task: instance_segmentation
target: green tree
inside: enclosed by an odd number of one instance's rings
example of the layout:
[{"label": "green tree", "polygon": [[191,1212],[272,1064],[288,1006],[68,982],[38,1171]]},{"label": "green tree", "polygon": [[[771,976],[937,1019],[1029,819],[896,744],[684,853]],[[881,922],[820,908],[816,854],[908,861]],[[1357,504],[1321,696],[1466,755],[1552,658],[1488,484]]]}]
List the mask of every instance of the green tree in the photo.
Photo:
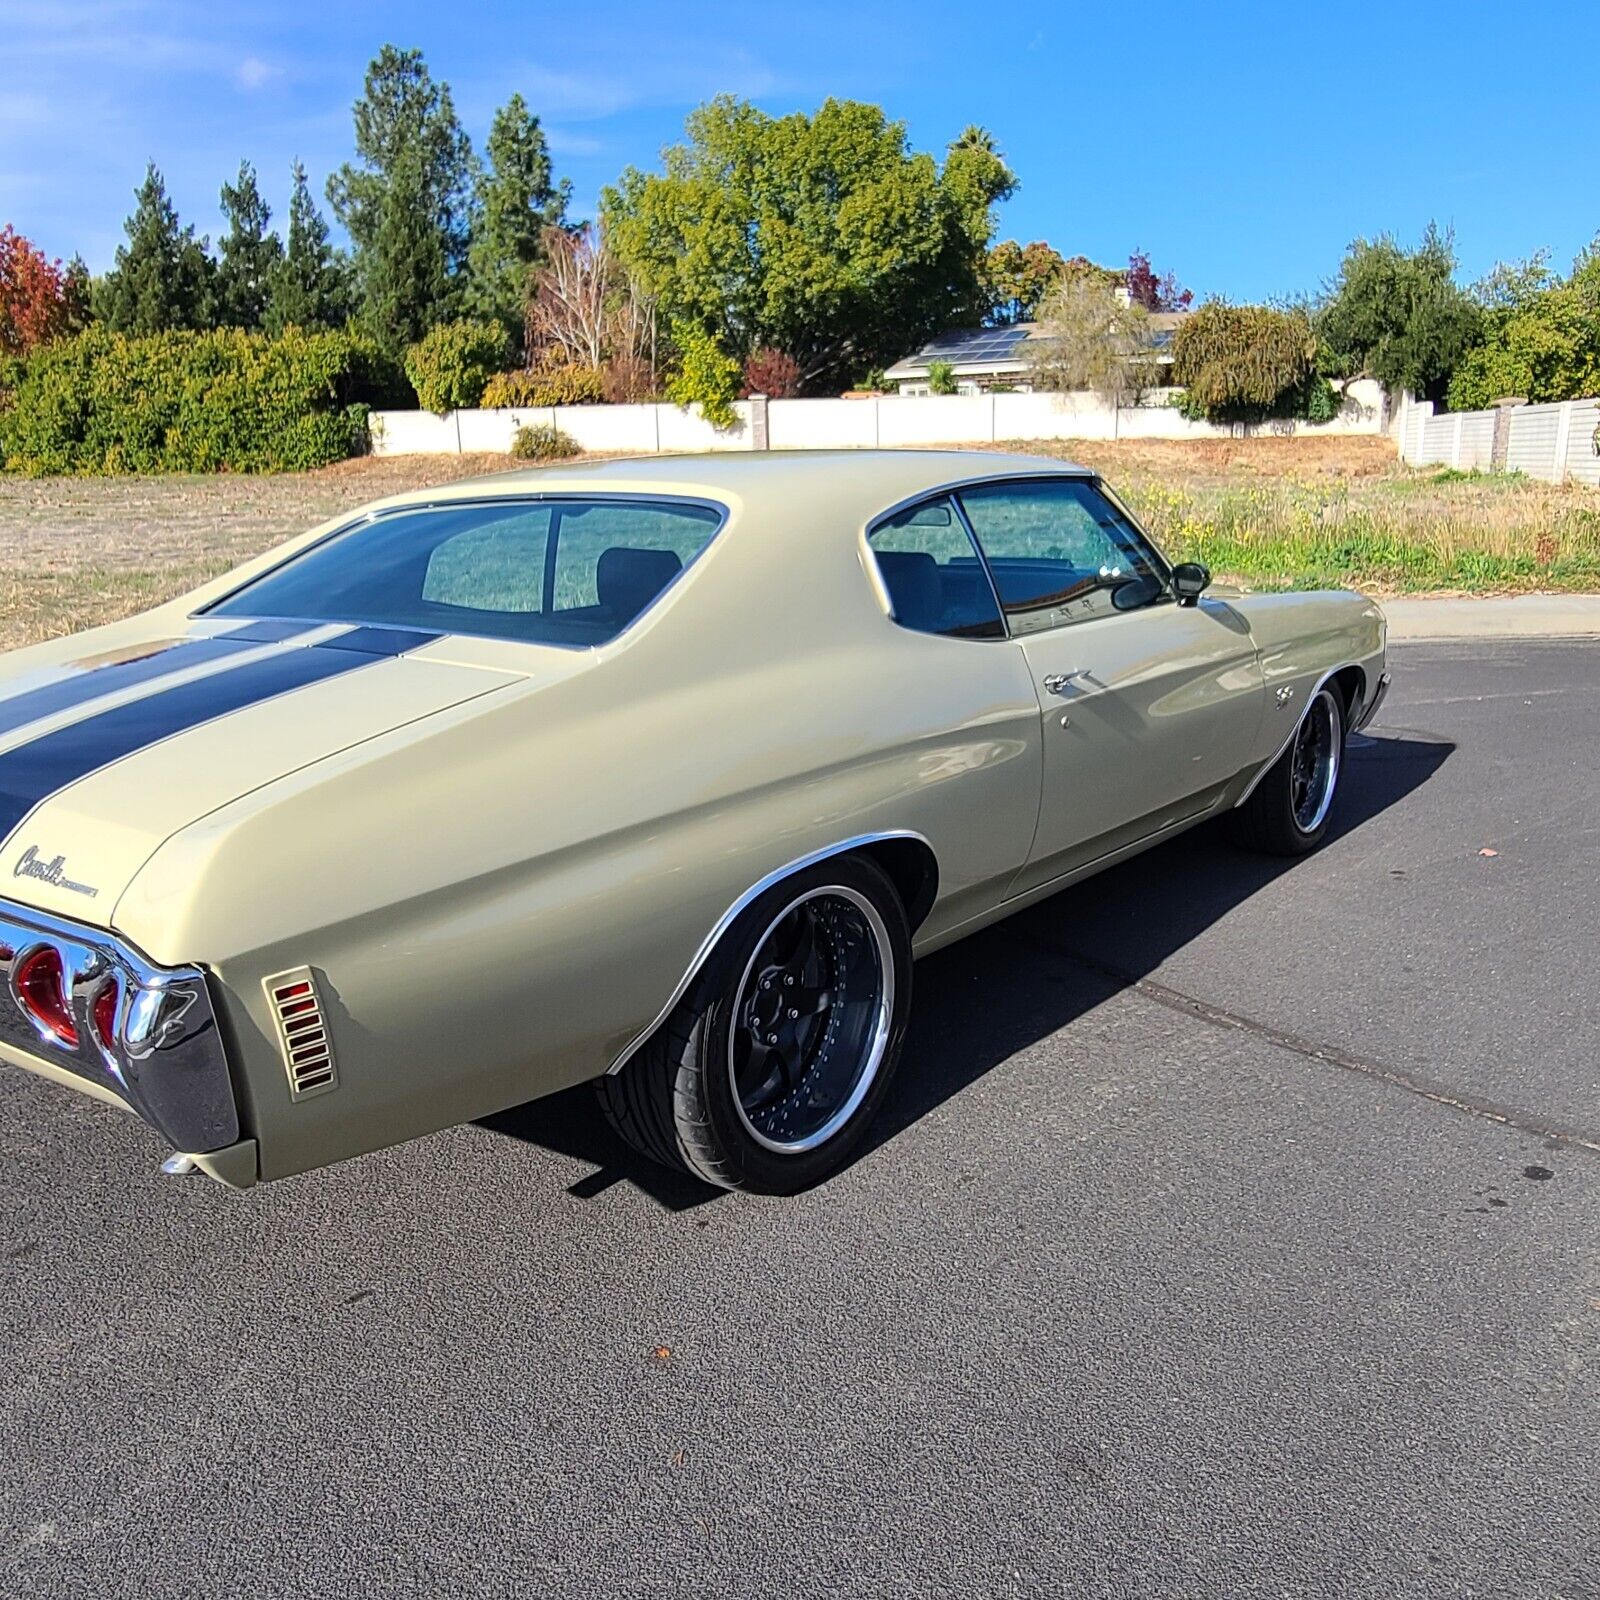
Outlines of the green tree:
[{"label": "green tree", "polygon": [[328,181],[327,196],[336,217],[350,235],[361,316],[383,348],[397,356],[439,322],[450,319],[460,302],[470,233],[470,206],[475,168],[470,143],[457,118],[448,86],[434,83],[420,51],[385,46],[368,67],[363,93],[353,107],[357,164],[346,163]]},{"label": "green tree", "polygon": [[739,390],[740,364],[725,351],[714,335],[694,323],[675,325],[672,334],[678,357],[676,368],[667,384],[667,397],[682,408],[697,405],[705,419],[720,429],[731,428],[738,418],[732,404]]},{"label": "green tree", "polygon": [[1430,224],[1418,248],[1408,252],[1389,236],[1353,241],[1315,322],[1325,347],[1331,376],[1345,378],[1366,375],[1377,379],[1394,395],[1405,389],[1420,397],[1441,401],[1455,368],[1480,337],[1482,317],[1478,306],[1454,280],[1455,260],[1452,237]]},{"label": "green tree", "polygon": [[260,193],[253,165],[242,160],[236,183],[221,186],[221,207],[229,226],[219,242],[219,256],[215,277],[215,307],[217,324],[254,331],[261,328],[275,274],[282,260],[283,247],[276,234],[269,231],[271,212]]},{"label": "green tree", "polygon": [[477,213],[469,254],[469,307],[477,316],[497,318],[520,343],[532,274],[544,257],[543,242],[546,229],[563,224],[570,195],[570,182],[554,182],[546,138],[538,117],[531,113],[519,93],[495,114],[486,145],[486,166],[479,176],[476,193]]},{"label": "green tree", "polygon": [[286,248],[272,275],[263,323],[269,332],[278,333],[290,325],[309,330],[342,327],[351,311],[347,263],[329,244],[329,230],[310,193],[306,171],[298,159],[293,164]]},{"label": "green tree", "polygon": [[772,118],[745,102],[722,96],[690,113],[686,142],[665,151],[663,173],[648,175],[630,167],[602,199],[608,239],[642,292],[656,299],[670,320],[711,330],[725,351],[741,359],[760,346],[782,349],[795,357],[808,390],[844,383],[856,372],[896,360],[942,326],[980,321],[989,301],[983,275],[995,204],[1011,193],[1015,181],[987,134],[971,128],[952,144],[943,163],[909,150],[904,125],[888,121],[880,107],[830,99],[816,112]]},{"label": "green tree", "polygon": [[1233,306],[1216,299],[1204,305],[1178,327],[1173,343],[1173,380],[1185,389],[1185,413],[1221,423],[1248,423],[1327,411],[1326,381],[1315,373],[1319,342],[1304,312],[1257,306]]},{"label": "green tree", "polygon": [[1600,395],[1600,243],[1599,239],[1578,256],[1567,279],[1552,279],[1539,256],[1531,263],[1498,268],[1476,291],[1489,302],[1485,315],[1485,340],[1459,363],[1447,395],[1452,409],[1478,409],[1504,397],[1519,396],[1536,403]]},{"label": "green tree", "polygon": [[1050,292],[1040,310],[1038,333],[1026,341],[1021,350],[1038,387],[1065,392],[1093,392],[1115,407],[1131,406],[1160,376],[1152,360],[1154,343],[1149,310],[1137,302],[1125,303],[1113,285],[1085,272],[1064,277]]},{"label": "green tree", "polygon": [[1013,240],[1005,240],[991,247],[986,256],[984,278],[989,300],[988,321],[1003,325],[1033,320],[1047,293],[1063,276],[1067,263],[1058,251],[1043,241],[1035,241],[1024,246]]},{"label": "green tree", "polygon": [[146,334],[176,329],[201,329],[213,325],[212,282],[215,269],[203,238],[196,239],[193,227],[181,227],[161,174],[152,161],[136,194],[136,210],[125,222],[128,243],[117,248],[113,267],[99,283],[95,295],[95,314],[115,332]]}]

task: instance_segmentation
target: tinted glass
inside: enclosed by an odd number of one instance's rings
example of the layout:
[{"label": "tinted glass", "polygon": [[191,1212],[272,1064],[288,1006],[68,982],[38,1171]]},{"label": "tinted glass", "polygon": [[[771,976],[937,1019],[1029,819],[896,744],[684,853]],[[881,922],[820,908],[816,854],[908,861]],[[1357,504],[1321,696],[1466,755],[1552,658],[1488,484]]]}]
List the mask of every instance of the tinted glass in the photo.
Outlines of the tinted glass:
[{"label": "tinted glass", "polygon": [[896,622],[917,631],[967,638],[1003,637],[1006,630],[987,577],[955,509],[946,499],[909,510],[873,530],[868,540],[889,595]]},{"label": "tinted glass", "polygon": [[427,508],[384,516],[336,536],[259,579],[213,609],[214,614],[398,626],[561,645],[603,644],[632,622],[705,546],[721,521],[711,508],[632,501],[552,501]]},{"label": "tinted glass", "polygon": [[[1127,608],[1130,599],[1145,603],[1161,596],[1161,572],[1146,543],[1115,507],[1088,482],[1064,478],[1060,481],[989,485],[963,490],[960,497],[988,563],[1014,633],[1025,633]],[[1118,590],[1126,590],[1120,602],[1113,598]]]}]

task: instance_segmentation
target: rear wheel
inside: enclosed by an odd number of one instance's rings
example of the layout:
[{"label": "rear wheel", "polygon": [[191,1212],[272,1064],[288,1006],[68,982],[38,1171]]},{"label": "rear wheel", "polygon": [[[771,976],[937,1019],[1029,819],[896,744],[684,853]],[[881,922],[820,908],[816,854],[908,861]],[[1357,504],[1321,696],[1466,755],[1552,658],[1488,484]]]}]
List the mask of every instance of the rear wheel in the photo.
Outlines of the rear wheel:
[{"label": "rear wheel", "polygon": [[820,1182],[854,1152],[885,1093],[900,1052],[911,987],[910,933],[904,909],[887,875],[866,859],[845,855],[806,869],[758,897],[731,926],[670,1018],[618,1073],[598,1081],[600,1101],[617,1132],[645,1155],[724,1187],[791,1194]]},{"label": "rear wheel", "polygon": [[1300,856],[1318,846],[1326,832],[1342,768],[1345,736],[1344,710],[1335,688],[1325,684],[1314,697],[1291,742],[1246,801],[1230,817],[1232,833],[1241,845],[1275,854]]}]

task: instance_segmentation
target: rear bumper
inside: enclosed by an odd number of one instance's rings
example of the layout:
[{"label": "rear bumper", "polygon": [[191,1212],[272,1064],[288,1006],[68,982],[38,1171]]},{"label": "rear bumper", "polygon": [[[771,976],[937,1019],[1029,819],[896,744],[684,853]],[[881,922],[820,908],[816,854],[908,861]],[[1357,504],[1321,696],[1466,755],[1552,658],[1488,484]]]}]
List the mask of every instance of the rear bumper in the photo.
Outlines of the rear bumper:
[{"label": "rear bumper", "polygon": [[[127,1105],[180,1152],[220,1156],[244,1144],[232,1082],[205,975],[196,968],[158,968],[114,936],[0,900],[0,1045],[6,1058],[95,1097]],[[31,957],[45,949],[60,959],[62,1021],[52,1028],[27,1007],[17,976]]]}]

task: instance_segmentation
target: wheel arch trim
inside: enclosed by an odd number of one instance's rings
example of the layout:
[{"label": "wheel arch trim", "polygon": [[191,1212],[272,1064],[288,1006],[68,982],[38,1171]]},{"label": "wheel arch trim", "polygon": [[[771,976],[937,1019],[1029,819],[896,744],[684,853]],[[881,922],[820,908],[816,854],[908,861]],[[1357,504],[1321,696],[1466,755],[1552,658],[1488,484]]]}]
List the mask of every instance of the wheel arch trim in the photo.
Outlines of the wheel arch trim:
[{"label": "wheel arch trim", "polygon": [[[1353,669],[1361,675],[1363,688],[1365,683],[1365,671],[1359,662],[1345,661],[1325,671],[1317,680],[1289,731],[1268,759],[1259,766],[1234,805],[1235,809],[1245,804],[1263,780],[1294,742],[1319,694],[1327,685],[1341,674]],[[1348,733],[1348,711],[1346,711],[1347,729]]]},{"label": "wheel arch trim", "polygon": [[861,852],[868,846],[897,841],[911,841],[924,847],[937,870],[937,857],[929,840],[921,833],[907,829],[889,829],[853,836],[799,856],[762,877],[740,894],[721,915],[700,944],[688,966],[657,1015],[628,1044],[607,1069],[606,1076],[615,1075],[661,1027],[685,995],[714,948],[742,912],[760,896],[797,873],[839,855]]}]

